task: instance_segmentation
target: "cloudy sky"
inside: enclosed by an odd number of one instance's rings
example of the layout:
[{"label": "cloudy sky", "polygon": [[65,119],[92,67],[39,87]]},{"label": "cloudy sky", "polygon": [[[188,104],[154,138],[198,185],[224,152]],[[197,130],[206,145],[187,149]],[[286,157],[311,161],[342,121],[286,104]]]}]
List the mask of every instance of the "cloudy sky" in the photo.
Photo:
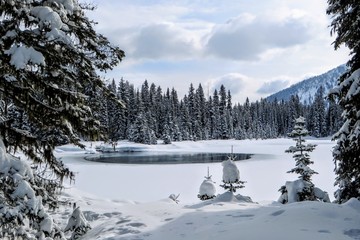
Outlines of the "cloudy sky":
[{"label": "cloudy sky", "polygon": [[111,42],[125,51],[126,57],[122,63],[111,72],[106,73],[106,78],[120,79],[122,77],[139,88],[146,78],[149,83],[154,83],[164,90],[174,87],[181,98],[186,94],[191,82],[196,88],[201,83],[206,93],[211,93],[222,84],[232,93],[233,102],[243,102],[247,96],[252,101],[258,100],[308,77],[320,74],[348,61],[348,50],[344,47],[335,52],[331,44],[334,39],[330,35],[330,18],[326,15],[327,1],[321,0],[204,0],[92,0],[98,8],[93,12],[89,12],[88,16],[98,22],[96,29],[109,38]]}]

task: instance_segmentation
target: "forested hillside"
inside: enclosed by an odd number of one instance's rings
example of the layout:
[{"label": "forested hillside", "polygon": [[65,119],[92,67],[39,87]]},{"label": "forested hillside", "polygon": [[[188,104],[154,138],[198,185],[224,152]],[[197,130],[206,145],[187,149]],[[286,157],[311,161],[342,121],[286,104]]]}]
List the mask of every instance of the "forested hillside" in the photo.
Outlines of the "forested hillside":
[{"label": "forested hillside", "polygon": [[181,100],[175,89],[167,89],[163,91],[161,87],[154,84],[149,84],[146,80],[142,85],[141,89],[135,89],[133,85],[123,79],[117,85],[114,80],[108,87],[125,104],[126,108],[120,108],[110,100],[99,97],[100,110],[97,115],[111,141],[126,139],[136,142],[151,144],[156,144],[156,140],[161,139],[166,143],[173,141],[192,140],[225,139],[233,138],[237,139],[268,138],[274,138],[286,135],[292,129],[295,119],[300,116],[304,116],[307,120],[307,128],[314,137],[324,137],[335,133],[341,125],[341,110],[338,105],[326,101],[323,97],[323,87],[319,88],[311,105],[304,105],[296,95],[291,97],[289,101],[270,101],[263,99],[252,103],[248,98],[243,104],[232,102],[231,92],[222,85],[219,89],[215,90],[212,95],[206,98],[201,84],[196,88],[191,84],[186,95]]},{"label": "forested hillside", "polygon": [[339,79],[341,75],[345,73],[348,69],[345,64],[343,64],[320,75],[309,78],[304,80],[289,87],[271,95],[266,100],[272,101],[275,99],[288,101],[292,95],[298,95],[302,103],[307,104],[312,104],[315,99],[315,96],[320,86],[324,87],[324,98],[328,93],[328,92],[336,86]]}]

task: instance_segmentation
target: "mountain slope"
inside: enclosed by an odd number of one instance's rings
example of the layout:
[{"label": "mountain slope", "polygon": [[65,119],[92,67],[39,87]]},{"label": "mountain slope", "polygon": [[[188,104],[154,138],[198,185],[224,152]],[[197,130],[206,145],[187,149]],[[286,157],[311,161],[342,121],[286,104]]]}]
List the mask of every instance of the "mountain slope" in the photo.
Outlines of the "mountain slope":
[{"label": "mountain slope", "polygon": [[337,67],[323,74],[309,78],[291,86],[267,97],[266,99],[269,101],[278,100],[285,100],[285,101],[289,100],[292,95],[298,95],[302,103],[312,103],[314,97],[320,86],[324,86],[324,93],[327,94],[329,90],[333,88],[337,83],[338,78],[345,72],[347,68],[345,64]]}]

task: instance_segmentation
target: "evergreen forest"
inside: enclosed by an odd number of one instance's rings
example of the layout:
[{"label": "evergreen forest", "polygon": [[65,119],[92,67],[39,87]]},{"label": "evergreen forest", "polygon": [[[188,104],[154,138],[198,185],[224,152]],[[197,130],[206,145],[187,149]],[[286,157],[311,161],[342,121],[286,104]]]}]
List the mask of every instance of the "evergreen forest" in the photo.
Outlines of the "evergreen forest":
[{"label": "evergreen forest", "polygon": [[149,144],[156,144],[157,140],[163,140],[165,144],[173,141],[223,139],[267,139],[287,136],[294,124],[294,120],[303,115],[306,119],[306,126],[311,136],[318,137],[326,137],[336,133],[342,124],[341,115],[342,110],[339,105],[326,99],[323,87],[320,86],[311,104],[302,104],[297,95],[292,96],[289,101],[270,101],[263,99],[252,103],[248,98],[243,104],[232,102],[231,91],[222,85],[211,94],[205,94],[201,83],[196,88],[191,84],[186,95],[181,99],[174,88],[164,90],[159,86],[145,80],[140,89],[136,89],[133,85],[122,78],[117,85],[114,79],[108,87],[125,106],[124,108],[116,104],[113,100],[98,96],[98,109],[97,116],[103,128],[103,132],[108,136],[110,141],[114,141],[127,139],[134,142]]}]

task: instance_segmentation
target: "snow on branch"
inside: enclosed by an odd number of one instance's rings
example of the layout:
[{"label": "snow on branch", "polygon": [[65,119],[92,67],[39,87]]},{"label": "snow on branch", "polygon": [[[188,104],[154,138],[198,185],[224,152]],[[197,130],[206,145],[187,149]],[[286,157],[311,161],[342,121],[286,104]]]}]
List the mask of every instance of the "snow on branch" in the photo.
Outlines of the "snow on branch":
[{"label": "snow on branch", "polygon": [[17,46],[13,45],[10,49],[5,51],[5,55],[6,54],[11,56],[10,64],[14,66],[15,66],[16,69],[25,69],[26,66],[30,63],[40,65],[45,65],[45,59],[43,55],[32,47],[21,46]]}]

